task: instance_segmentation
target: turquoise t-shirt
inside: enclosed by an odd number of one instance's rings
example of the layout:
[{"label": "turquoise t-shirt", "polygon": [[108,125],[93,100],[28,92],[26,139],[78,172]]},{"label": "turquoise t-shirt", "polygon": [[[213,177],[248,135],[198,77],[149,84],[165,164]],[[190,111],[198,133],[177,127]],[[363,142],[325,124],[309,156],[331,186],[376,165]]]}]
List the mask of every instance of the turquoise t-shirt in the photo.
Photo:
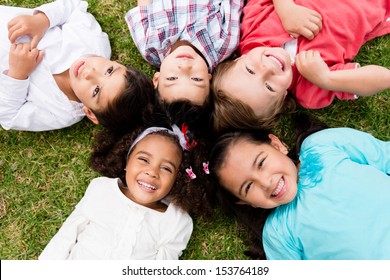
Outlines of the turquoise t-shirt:
[{"label": "turquoise t-shirt", "polygon": [[267,259],[317,259],[321,260],[330,259],[390,259],[390,142],[383,142],[366,133],[348,128],[335,128],[323,130],[312,135],[305,139],[302,145],[300,155],[301,166],[299,172],[298,192],[296,198],[290,203],[277,207],[268,218],[263,230],[263,243]]}]

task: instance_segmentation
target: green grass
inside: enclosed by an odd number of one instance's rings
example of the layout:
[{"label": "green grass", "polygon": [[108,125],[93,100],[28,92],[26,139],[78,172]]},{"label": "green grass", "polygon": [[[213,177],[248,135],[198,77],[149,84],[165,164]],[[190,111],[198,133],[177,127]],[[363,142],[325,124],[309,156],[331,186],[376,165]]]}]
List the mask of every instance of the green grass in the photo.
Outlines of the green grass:
[{"label": "green grass", "polygon": [[[14,131],[5,131],[0,128],[0,259],[36,259],[48,242],[71,212],[84,193],[89,182],[98,175],[89,169],[88,160],[90,153],[90,145],[93,133],[99,129],[86,119],[71,127],[56,131],[35,133]],[[347,126],[371,133],[381,139],[390,141],[390,91],[388,90],[373,97],[359,99],[355,101],[337,101],[327,108],[311,112],[331,126]],[[184,253],[182,259],[246,259],[242,252],[245,248],[241,238],[245,235],[237,226],[234,220],[226,217],[218,211],[213,220],[196,220],[193,234],[187,249]],[[132,41],[124,19],[125,12],[135,5],[136,1],[99,0],[89,0],[89,10],[97,19],[109,36],[112,44],[113,58],[124,64],[131,64],[152,76],[154,70],[142,59]],[[363,47],[356,60],[363,64],[377,64],[390,68],[390,35],[370,42]],[[44,0],[0,0],[0,5],[32,7],[48,2]],[[275,130],[289,143],[292,136],[286,119]]]}]

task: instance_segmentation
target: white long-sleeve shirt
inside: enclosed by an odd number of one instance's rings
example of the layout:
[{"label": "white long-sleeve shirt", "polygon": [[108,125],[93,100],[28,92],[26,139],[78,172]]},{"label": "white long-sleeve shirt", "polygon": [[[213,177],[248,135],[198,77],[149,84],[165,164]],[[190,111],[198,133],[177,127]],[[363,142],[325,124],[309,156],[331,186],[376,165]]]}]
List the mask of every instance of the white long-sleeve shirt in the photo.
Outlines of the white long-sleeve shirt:
[{"label": "white long-sleeve shirt", "polygon": [[50,260],[57,259],[82,259],[92,260],[101,259],[105,260],[116,259],[140,260],[157,259],[178,259],[182,252],[186,247],[193,229],[193,223],[190,216],[171,202],[165,212],[160,212],[137,204],[124,195],[119,188],[117,179],[104,177],[100,177],[92,180],[84,196],[56,234],[47,245],[39,257],[40,260],[46,259]]},{"label": "white long-sleeve shirt", "polygon": [[[33,131],[41,131],[58,129],[70,126],[79,121],[85,116],[82,110],[83,104],[69,100],[56,84],[53,74],[59,74],[69,69],[73,62],[84,55],[92,54],[105,57],[109,59],[111,55],[111,48],[107,34],[103,32],[97,21],[87,10],[87,2],[79,0],[58,0],[33,9],[29,9],[14,7],[0,6],[0,124],[5,129],[9,129]],[[39,43],[37,49],[46,51],[43,59],[27,80],[16,80],[3,73],[9,68],[9,55],[10,43],[8,39],[7,23],[12,18],[21,14],[33,14],[34,10],[44,12],[50,20],[50,27]]]}]

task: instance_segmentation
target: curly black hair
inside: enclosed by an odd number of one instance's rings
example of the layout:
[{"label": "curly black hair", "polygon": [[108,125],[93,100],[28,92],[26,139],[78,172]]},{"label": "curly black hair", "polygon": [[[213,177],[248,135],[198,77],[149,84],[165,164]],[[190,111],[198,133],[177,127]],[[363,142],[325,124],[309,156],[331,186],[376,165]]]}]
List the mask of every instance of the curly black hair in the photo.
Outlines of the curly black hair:
[{"label": "curly black hair", "polygon": [[[209,183],[208,175],[203,170],[203,162],[206,162],[208,157],[208,147],[206,142],[197,140],[197,144],[188,151],[183,151],[183,159],[178,171],[177,177],[170,193],[173,202],[191,215],[196,216],[209,217],[213,212],[213,185]],[[127,156],[128,150],[135,139],[147,126],[141,126],[122,136],[105,129],[100,131],[95,135],[92,147],[93,149],[90,159],[90,167],[95,171],[106,177],[114,178],[118,178],[125,184]],[[160,131],[155,133],[169,138],[181,148],[177,137],[167,132]],[[196,175],[196,179],[191,179],[188,175],[185,169],[191,166]],[[158,126],[167,127],[166,125],[158,124],[152,126]]]}]

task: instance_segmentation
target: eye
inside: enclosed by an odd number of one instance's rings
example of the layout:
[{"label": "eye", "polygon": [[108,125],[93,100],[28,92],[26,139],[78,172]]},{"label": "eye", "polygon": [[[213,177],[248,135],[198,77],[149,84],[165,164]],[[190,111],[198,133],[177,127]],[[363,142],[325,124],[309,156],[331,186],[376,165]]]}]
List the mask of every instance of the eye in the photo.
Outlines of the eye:
[{"label": "eye", "polygon": [[98,86],[94,89],[93,93],[93,97],[94,97],[98,94],[100,93],[100,87]]},{"label": "eye", "polygon": [[105,74],[106,74],[110,75],[113,71],[113,66],[112,66],[108,68]]},{"label": "eye", "polygon": [[170,172],[168,173],[173,173],[171,169],[170,168],[166,166],[164,166],[160,167],[165,171]]},{"label": "eye", "polygon": [[145,163],[148,163],[148,159],[144,157],[138,157],[138,160]]},{"label": "eye", "polygon": [[264,158],[261,160],[260,161],[258,165],[259,168],[263,166],[264,164],[264,162],[266,158]]},{"label": "eye", "polygon": [[247,183],[249,184],[245,187],[245,196],[247,194],[252,186],[252,182],[251,183]]},{"label": "eye", "polygon": [[199,78],[191,78],[191,80],[198,82],[203,81],[203,79]]},{"label": "eye", "polygon": [[177,79],[177,77],[167,77],[166,79],[170,81],[178,80]]},{"label": "eye", "polygon": [[256,74],[255,73],[254,71],[247,67],[246,68],[247,72],[251,74],[252,75]]},{"label": "eye", "polygon": [[270,91],[273,92],[274,92],[273,88],[267,83],[265,83],[266,88]]}]

